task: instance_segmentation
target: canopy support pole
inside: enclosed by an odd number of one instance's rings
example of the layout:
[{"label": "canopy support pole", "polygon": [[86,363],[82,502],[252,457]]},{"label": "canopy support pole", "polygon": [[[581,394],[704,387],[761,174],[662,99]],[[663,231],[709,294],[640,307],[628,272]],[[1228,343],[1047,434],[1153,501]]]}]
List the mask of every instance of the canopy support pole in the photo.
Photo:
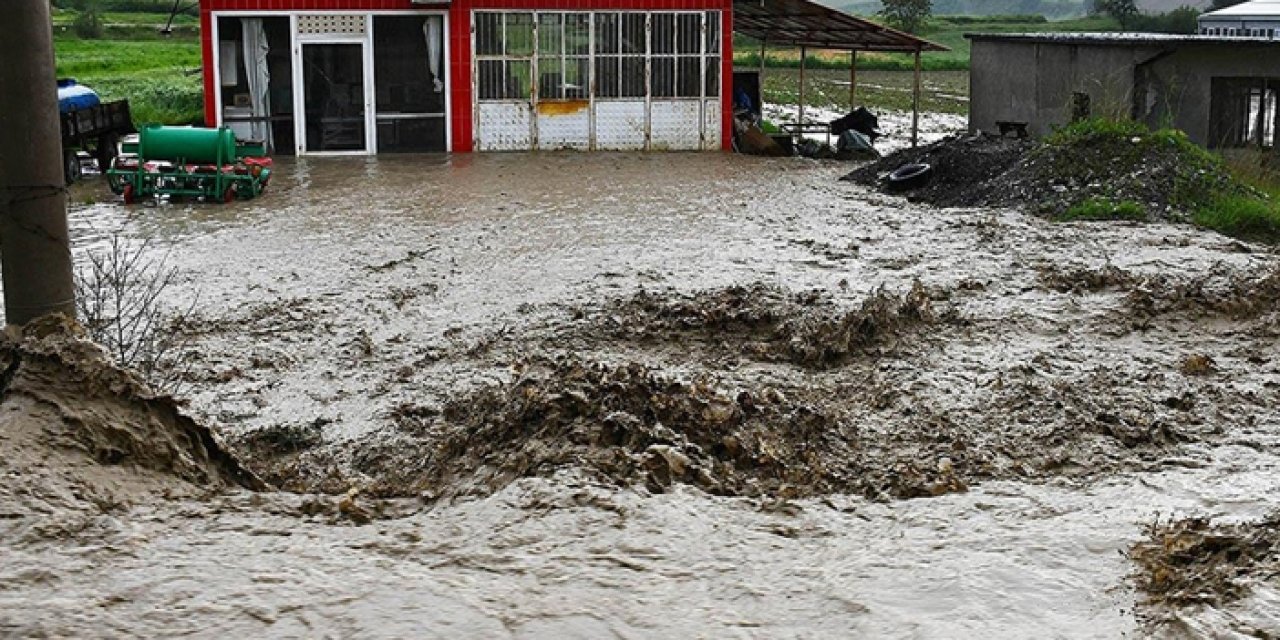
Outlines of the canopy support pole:
[{"label": "canopy support pole", "polygon": [[800,51],[800,58],[799,90],[798,99],[799,103],[798,108],[798,124],[803,125],[805,112],[805,73],[806,65],[805,60],[807,51],[805,46],[801,46]]},{"label": "canopy support pole", "polygon": [[912,148],[918,146],[919,123],[919,118],[921,91],[921,50],[918,46],[915,51],[914,66],[914,82],[912,106],[913,115],[912,124]]},{"label": "canopy support pole", "polygon": [[857,67],[856,69],[857,59],[857,50],[850,50],[850,78],[849,101],[851,111],[856,109]]},{"label": "canopy support pole", "polygon": [[[760,46],[759,69],[760,76],[763,80],[766,64],[766,40],[761,40]],[[762,93],[764,88],[761,85],[760,89]]]}]

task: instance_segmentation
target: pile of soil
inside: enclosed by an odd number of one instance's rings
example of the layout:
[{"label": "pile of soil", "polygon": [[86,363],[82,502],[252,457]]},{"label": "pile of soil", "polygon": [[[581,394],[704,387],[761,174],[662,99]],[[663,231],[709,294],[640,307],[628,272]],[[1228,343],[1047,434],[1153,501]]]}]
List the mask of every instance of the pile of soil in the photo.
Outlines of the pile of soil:
[{"label": "pile of soil", "polygon": [[1280,567],[1280,514],[1273,514],[1259,521],[1235,524],[1212,523],[1207,517],[1155,522],[1147,527],[1147,539],[1136,543],[1128,554],[1136,564],[1135,580],[1146,599],[1147,610],[1157,622],[1161,611],[1198,604],[1221,605],[1241,598],[1250,593],[1250,582],[1275,576]]},{"label": "pile of soil", "polygon": [[1036,145],[1032,141],[1005,137],[978,135],[952,136],[926,146],[903,149],[857,169],[841,179],[880,188],[888,193],[888,175],[899,167],[909,164],[926,163],[933,168],[932,178],[927,184],[906,194],[910,200],[945,207],[1004,206],[1016,197],[1008,185],[998,179],[1019,164]]},{"label": "pile of soil", "polygon": [[921,162],[933,165],[931,183],[908,193],[910,200],[943,207],[1006,206],[1022,208],[1039,215],[1061,216],[1079,204],[1094,201],[1135,204],[1149,219],[1187,221],[1190,211],[1220,194],[1241,190],[1217,160],[1174,130],[1151,131],[1136,123],[1104,123],[1089,121],[1071,126],[1037,143],[981,134],[955,136],[921,148],[904,150],[852,172],[843,179],[888,190],[887,174],[906,164]]},{"label": "pile of soil", "polygon": [[194,495],[229,487],[261,488],[263,483],[222,448],[207,428],[183,414],[173,398],[157,396],[139,378],[111,364],[101,349],[84,338],[78,325],[61,315],[41,319],[0,338],[0,477],[0,518],[6,529],[44,527],[55,521],[44,521],[48,515],[63,512],[108,511],[161,496]]}]

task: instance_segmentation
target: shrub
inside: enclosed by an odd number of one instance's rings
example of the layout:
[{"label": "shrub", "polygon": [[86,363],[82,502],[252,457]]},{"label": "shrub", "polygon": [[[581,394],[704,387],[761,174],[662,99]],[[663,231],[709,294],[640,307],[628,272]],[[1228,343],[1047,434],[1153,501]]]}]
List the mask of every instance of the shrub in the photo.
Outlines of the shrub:
[{"label": "shrub", "polygon": [[102,38],[104,30],[101,13],[101,9],[98,0],[86,0],[83,4],[80,12],[73,23],[73,30],[77,36],[87,39],[93,39]]}]

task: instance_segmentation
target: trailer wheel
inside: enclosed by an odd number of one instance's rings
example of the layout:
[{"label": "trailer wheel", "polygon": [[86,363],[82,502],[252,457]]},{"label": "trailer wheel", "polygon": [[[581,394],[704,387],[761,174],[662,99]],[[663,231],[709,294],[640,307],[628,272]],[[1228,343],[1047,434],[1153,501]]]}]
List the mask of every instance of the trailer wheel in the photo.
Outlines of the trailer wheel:
[{"label": "trailer wheel", "polygon": [[96,155],[100,171],[104,173],[112,166],[114,160],[118,154],[118,146],[119,138],[117,134],[113,133],[106,133],[99,137],[96,150]]},{"label": "trailer wheel", "polygon": [[69,185],[79,180],[82,174],[78,153],[75,149],[64,150],[64,171],[66,182]]},{"label": "trailer wheel", "polygon": [[133,184],[125,184],[121,192],[125,205],[131,205],[136,203],[136,196]]}]

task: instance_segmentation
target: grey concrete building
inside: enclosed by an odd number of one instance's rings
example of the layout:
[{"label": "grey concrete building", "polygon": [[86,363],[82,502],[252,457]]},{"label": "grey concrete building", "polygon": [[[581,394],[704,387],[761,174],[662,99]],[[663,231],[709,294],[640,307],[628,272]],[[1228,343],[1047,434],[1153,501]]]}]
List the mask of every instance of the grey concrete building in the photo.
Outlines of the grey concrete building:
[{"label": "grey concrete building", "polygon": [[970,130],[998,131],[1001,123],[1024,124],[1031,135],[1042,136],[1082,115],[1130,118],[1155,126],[1171,126],[1184,130],[1194,142],[1213,148],[1233,148],[1255,146],[1280,149],[1280,114],[1277,109],[1277,94],[1280,89],[1280,40],[1232,37],[1110,33],[1098,34],[968,34],[972,42]]},{"label": "grey concrete building", "polygon": [[1198,28],[1201,35],[1263,38],[1272,39],[1280,39],[1280,0],[1253,0],[1226,8],[1202,14],[1198,19]]}]

